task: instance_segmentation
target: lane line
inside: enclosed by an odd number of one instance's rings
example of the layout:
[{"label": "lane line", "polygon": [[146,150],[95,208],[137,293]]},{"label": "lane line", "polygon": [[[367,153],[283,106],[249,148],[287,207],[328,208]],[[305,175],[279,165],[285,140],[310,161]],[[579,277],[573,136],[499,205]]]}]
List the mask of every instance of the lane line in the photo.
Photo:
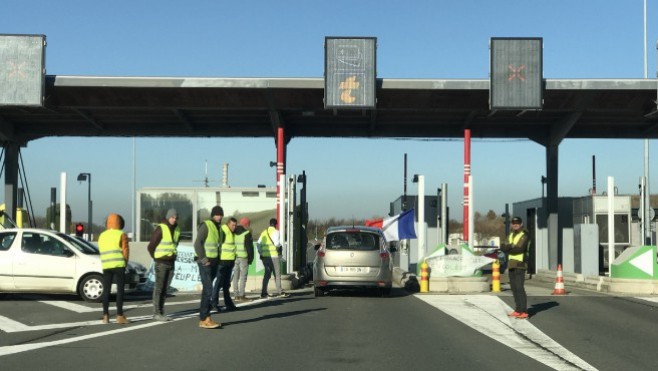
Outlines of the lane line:
[{"label": "lane line", "polygon": [[539,330],[527,320],[520,320],[506,316],[512,309],[499,298],[495,296],[485,295],[414,295],[418,298],[435,307],[479,332],[511,348],[556,370],[597,370],[593,366],[572,353]]},{"label": "lane line", "polygon": [[[69,302],[61,301],[39,301],[41,303],[57,307],[78,313],[102,312],[102,306],[89,307],[79,304]],[[124,309],[147,308],[153,307],[153,303],[144,304],[126,305],[123,306]],[[195,303],[199,303],[199,299],[192,300],[179,302],[167,302],[166,305],[167,307],[177,305],[181,305]],[[114,305],[112,301],[110,306]]]},{"label": "lane line", "polygon": [[[35,343],[33,344],[24,344],[0,347],[0,357],[8,355],[60,345],[91,339],[99,337],[112,335],[120,333],[138,330],[145,328],[166,324],[171,322],[151,322],[149,323],[134,325],[126,325],[126,327],[114,330],[102,332],[65,339],[55,341]],[[183,320],[198,316],[198,313],[189,314],[180,316],[173,318],[172,322]]]},{"label": "lane line", "polygon": [[30,327],[19,322],[15,321],[3,316],[0,316],[0,331],[9,332],[15,332],[28,331]]},{"label": "lane line", "polygon": [[[100,319],[97,320],[74,322],[31,326],[12,320],[6,317],[0,316],[0,330],[9,333],[35,331],[56,329],[88,326],[103,325]],[[91,308],[78,304],[59,301],[41,301],[42,303],[73,311],[79,313],[102,312],[102,308]],[[239,307],[255,305],[268,300],[269,299],[258,299],[248,303],[240,303],[235,305]],[[129,317],[130,320],[136,322],[152,319],[152,315],[143,315],[145,316]],[[190,301],[167,303],[166,307],[184,304],[199,303],[199,300],[190,300]],[[187,311],[179,312],[187,318],[191,314],[198,315],[198,308],[193,308],[191,312]],[[146,304],[142,305],[138,305],[124,306],[124,310],[130,308],[137,308],[152,307],[152,304]],[[214,309],[211,313],[217,313]],[[176,313],[171,315],[178,317]],[[111,320],[113,323],[115,320]]]}]

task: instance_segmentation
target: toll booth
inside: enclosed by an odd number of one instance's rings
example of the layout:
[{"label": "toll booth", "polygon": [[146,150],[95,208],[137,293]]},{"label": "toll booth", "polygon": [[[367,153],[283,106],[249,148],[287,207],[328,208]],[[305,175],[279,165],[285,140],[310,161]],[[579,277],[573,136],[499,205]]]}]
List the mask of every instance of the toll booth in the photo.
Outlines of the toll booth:
[{"label": "toll booth", "polygon": [[609,242],[608,223],[608,195],[591,195],[574,199],[573,206],[573,224],[596,224],[598,228],[598,260],[599,274],[603,275],[608,271],[609,263],[608,252],[610,248],[614,248],[614,254],[615,258],[621,255],[622,252],[632,244],[631,235],[632,217],[631,196],[627,195],[614,195],[614,241]]},{"label": "toll booth", "polygon": [[[549,249],[547,224],[543,221],[547,220],[545,213],[545,198],[538,198],[529,200],[517,202],[512,204],[512,208],[511,215],[523,218],[524,227],[528,230],[531,240],[528,265],[529,273],[534,274],[539,269],[556,269],[558,264],[563,261],[563,251],[559,248],[554,251]],[[562,197],[558,199],[558,246],[563,246],[572,243],[573,211],[573,197]]]}]

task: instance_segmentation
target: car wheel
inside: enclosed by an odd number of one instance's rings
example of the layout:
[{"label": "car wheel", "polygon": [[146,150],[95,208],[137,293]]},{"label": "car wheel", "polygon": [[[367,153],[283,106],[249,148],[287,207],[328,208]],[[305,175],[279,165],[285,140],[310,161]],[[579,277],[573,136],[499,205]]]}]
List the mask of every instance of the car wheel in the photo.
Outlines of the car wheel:
[{"label": "car wheel", "polygon": [[88,302],[99,302],[101,301],[104,288],[102,276],[97,274],[92,274],[87,276],[80,282],[79,289],[79,294],[82,298],[84,300]]},{"label": "car wheel", "polygon": [[324,295],[324,293],[322,289],[317,287],[314,287],[314,293],[315,297],[320,297]]}]

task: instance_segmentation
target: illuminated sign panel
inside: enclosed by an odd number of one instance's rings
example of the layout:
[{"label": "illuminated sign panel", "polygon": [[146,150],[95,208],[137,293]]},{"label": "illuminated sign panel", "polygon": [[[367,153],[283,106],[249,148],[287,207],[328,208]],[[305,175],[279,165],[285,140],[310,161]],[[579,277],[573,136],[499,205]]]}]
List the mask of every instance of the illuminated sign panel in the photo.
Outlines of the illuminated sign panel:
[{"label": "illuminated sign panel", "polygon": [[491,110],[498,109],[541,109],[543,102],[543,87],[542,38],[491,38],[490,105]]},{"label": "illuminated sign panel", "polygon": [[376,108],[376,38],[346,38],[326,37],[325,42],[325,95],[324,100],[325,108]]},{"label": "illuminated sign panel", "polygon": [[0,35],[0,105],[23,106],[42,106],[45,77],[45,58],[44,54],[45,44],[45,35]]}]

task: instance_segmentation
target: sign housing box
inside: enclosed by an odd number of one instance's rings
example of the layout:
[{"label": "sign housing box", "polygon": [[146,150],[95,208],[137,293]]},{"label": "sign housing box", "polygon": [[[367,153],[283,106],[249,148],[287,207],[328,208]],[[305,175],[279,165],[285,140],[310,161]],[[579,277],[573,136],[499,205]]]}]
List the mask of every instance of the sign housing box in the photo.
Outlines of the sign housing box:
[{"label": "sign housing box", "polygon": [[325,108],[350,108],[358,109],[369,108],[374,109],[376,105],[376,37],[325,37],[325,75],[324,104]]},{"label": "sign housing box", "polygon": [[490,87],[490,110],[538,110],[542,108],[543,104],[543,38],[491,38],[490,46],[491,54]]},{"label": "sign housing box", "polygon": [[0,106],[43,106],[45,79],[45,48],[46,44],[45,35],[18,35],[0,34],[0,88]]}]

